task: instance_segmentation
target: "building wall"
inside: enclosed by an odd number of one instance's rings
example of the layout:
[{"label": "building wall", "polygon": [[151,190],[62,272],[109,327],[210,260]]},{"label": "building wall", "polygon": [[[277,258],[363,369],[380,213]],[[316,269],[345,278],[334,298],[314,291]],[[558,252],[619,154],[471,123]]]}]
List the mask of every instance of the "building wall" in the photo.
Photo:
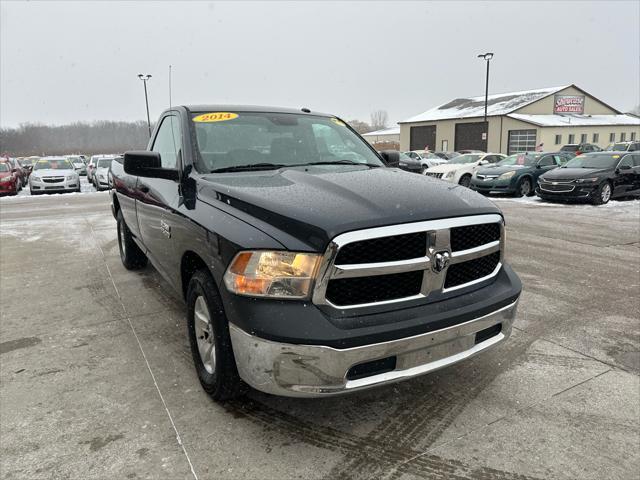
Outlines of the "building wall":
[{"label": "building wall", "polygon": [[[581,143],[581,134],[587,134],[587,143],[593,143],[603,148],[610,144],[609,137],[611,133],[615,134],[615,142],[621,141],[620,134],[624,132],[626,135],[625,141],[630,141],[632,132],[636,133],[636,140],[640,139],[640,126],[592,126],[588,127],[544,127],[538,128],[538,143],[543,142],[545,150],[550,151],[557,150],[563,145],[569,143],[569,134],[575,134],[574,143]],[[562,136],[560,144],[555,144],[555,135],[559,134]],[[593,142],[593,133],[599,133],[599,142]]]},{"label": "building wall", "polygon": [[553,114],[554,102],[554,95],[585,95],[584,113],[592,115],[607,114],[616,114],[616,112],[599,101],[585,94],[579,90],[573,87],[569,87],[558,92],[519,109],[511,113],[532,114]]},{"label": "building wall", "polygon": [[[460,123],[472,123],[483,122],[483,117],[478,118],[448,120],[443,120],[432,122],[419,122],[410,124],[400,124],[400,148],[404,151],[410,149],[410,127],[436,125],[436,145],[431,148],[440,152],[443,148],[442,141],[447,139],[448,145],[447,150],[453,151],[455,147],[455,125]],[[497,152],[495,149],[499,148],[500,122],[500,117],[488,117],[489,128],[488,135],[488,151]]]},{"label": "building wall", "polygon": [[400,142],[400,134],[389,134],[387,135],[380,135],[370,136],[364,135],[365,140],[371,144],[379,142]]}]

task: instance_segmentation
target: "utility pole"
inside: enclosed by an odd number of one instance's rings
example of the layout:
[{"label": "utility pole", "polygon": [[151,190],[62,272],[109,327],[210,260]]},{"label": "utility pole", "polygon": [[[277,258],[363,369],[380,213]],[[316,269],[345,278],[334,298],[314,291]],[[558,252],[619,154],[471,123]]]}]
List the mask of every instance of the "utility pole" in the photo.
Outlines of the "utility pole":
[{"label": "utility pole", "polygon": [[488,130],[487,115],[488,101],[489,79],[489,75],[490,61],[493,57],[495,53],[489,52],[483,54],[479,54],[478,57],[484,59],[486,62],[486,70],[485,93],[484,116],[484,127],[485,131],[484,133],[486,144],[488,150]]},{"label": "utility pole", "polygon": [[151,137],[151,127],[150,122],[149,105],[148,100],[147,85],[147,81],[153,76],[149,74],[138,74],[138,78],[143,81],[144,86],[145,100],[148,125],[149,137]]}]

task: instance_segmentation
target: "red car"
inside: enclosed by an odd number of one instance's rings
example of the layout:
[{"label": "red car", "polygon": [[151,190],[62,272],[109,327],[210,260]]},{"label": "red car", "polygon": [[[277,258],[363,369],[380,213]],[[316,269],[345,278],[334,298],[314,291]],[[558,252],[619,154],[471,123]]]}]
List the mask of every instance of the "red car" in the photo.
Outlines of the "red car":
[{"label": "red car", "polygon": [[17,195],[21,182],[19,178],[19,173],[13,169],[11,164],[7,161],[0,161],[0,195]]}]

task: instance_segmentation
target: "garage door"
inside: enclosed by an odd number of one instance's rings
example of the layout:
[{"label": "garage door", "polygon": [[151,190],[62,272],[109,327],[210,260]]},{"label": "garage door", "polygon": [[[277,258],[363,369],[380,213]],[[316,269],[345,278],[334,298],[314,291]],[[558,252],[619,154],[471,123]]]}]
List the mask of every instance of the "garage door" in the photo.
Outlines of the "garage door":
[{"label": "garage door", "polygon": [[486,139],[483,140],[482,136],[485,131],[485,122],[478,122],[476,123],[460,123],[455,125],[455,150],[458,151],[468,149],[486,151],[487,145]]},{"label": "garage door", "polygon": [[536,150],[536,129],[531,129],[529,130],[509,130],[508,135],[508,154],[524,152],[532,152]]},{"label": "garage door", "polygon": [[410,128],[410,150],[421,150],[427,148],[431,150],[436,150],[436,126],[419,126]]}]

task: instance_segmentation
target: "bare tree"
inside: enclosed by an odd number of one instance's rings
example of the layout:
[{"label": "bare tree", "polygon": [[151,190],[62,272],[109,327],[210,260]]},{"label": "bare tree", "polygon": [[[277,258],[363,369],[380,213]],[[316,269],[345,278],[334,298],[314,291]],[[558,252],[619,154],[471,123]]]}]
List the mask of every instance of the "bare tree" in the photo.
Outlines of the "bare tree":
[{"label": "bare tree", "polygon": [[370,132],[374,130],[368,123],[355,119],[353,119],[348,122],[351,127],[359,133],[361,134]]},{"label": "bare tree", "polygon": [[384,110],[376,110],[371,113],[371,125],[374,130],[380,130],[386,128],[388,123],[388,113]]}]

